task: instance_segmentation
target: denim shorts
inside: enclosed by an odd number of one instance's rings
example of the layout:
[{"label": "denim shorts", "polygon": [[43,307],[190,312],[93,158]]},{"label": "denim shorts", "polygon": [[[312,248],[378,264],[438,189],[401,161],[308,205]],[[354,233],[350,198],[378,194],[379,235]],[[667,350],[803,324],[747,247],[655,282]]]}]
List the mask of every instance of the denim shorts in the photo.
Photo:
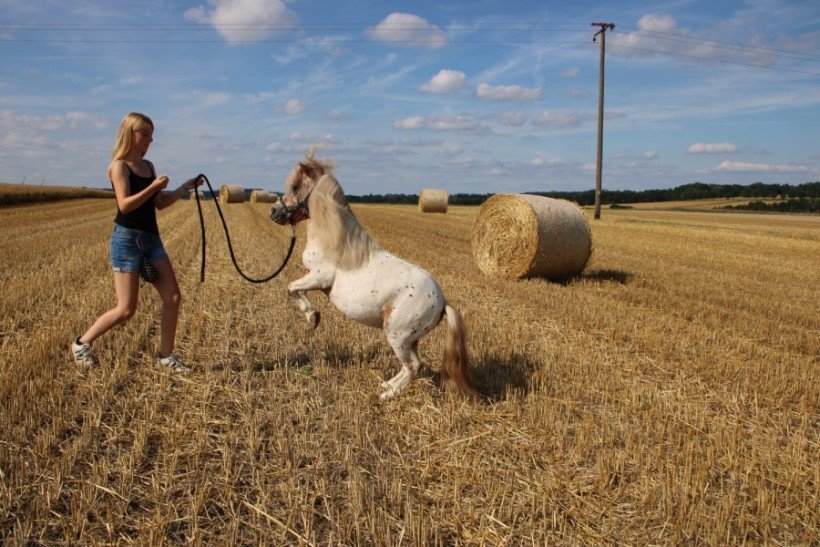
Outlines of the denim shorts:
[{"label": "denim shorts", "polygon": [[113,272],[135,273],[139,272],[141,259],[144,255],[151,264],[168,258],[159,235],[130,229],[115,224],[110,243],[110,255]]}]

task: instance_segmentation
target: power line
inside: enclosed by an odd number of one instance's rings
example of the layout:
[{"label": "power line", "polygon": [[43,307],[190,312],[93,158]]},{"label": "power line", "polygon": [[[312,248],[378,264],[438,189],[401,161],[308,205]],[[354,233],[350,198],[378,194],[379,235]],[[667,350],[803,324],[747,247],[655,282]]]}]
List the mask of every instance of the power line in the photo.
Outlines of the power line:
[{"label": "power line", "polygon": [[816,58],[799,54],[780,53],[776,50],[768,51],[762,51],[751,49],[755,46],[747,47],[735,47],[727,45],[722,45],[712,41],[693,41],[669,37],[653,36],[648,36],[641,34],[637,35],[652,40],[662,40],[671,41],[688,44],[692,46],[702,46],[753,55],[763,55],[784,58],[789,58],[803,61],[820,63],[820,58]]},{"label": "power line", "polygon": [[[57,24],[53,25],[41,24],[0,24],[0,29],[23,31],[83,31],[106,32],[116,31],[151,32],[214,32],[218,30],[240,32],[273,31],[271,32],[340,31],[394,30],[437,33],[447,31],[474,31],[497,32],[526,31],[539,33],[544,32],[581,32],[587,29],[581,26],[545,26],[533,24],[459,26],[455,25],[442,29],[437,27],[406,25],[375,26],[358,24],[318,23],[295,26],[285,25],[243,25],[239,24],[223,25],[217,28],[195,24],[189,25],[142,25],[126,24],[69,26]],[[646,38],[695,44],[748,53],[787,57],[814,62],[820,62],[820,58],[787,50],[731,42],[713,39],[704,39],[686,35],[625,26],[635,34]],[[83,39],[78,41],[92,41]]]},{"label": "power line", "polygon": [[[216,43],[298,43],[305,41],[297,38],[277,39],[249,39],[245,40],[229,39],[181,39],[175,40],[153,39],[135,39],[131,40],[115,39],[12,39],[0,38],[0,42],[12,43],[16,42],[25,43],[79,43],[130,44],[153,43],[177,44]],[[577,40],[545,40],[483,39],[467,40],[445,39],[386,40],[356,39],[318,39],[316,43],[369,43],[376,44],[393,43],[428,44],[437,42],[458,44],[467,43],[505,43],[528,44],[545,44],[549,43],[564,44],[579,44],[584,42]]]},{"label": "power line", "polygon": [[[293,44],[303,42],[304,38],[292,37],[257,39],[234,39],[216,38],[182,39],[144,38],[132,39],[114,38],[108,39],[90,38],[0,38],[0,43],[89,44],[181,44],[268,43]],[[99,32],[124,31],[143,32],[147,31],[162,32],[180,31],[217,32],[214,28],[189,25],[155,25],[57,26],[39,25],[35,26],[15,25],[0,25],[0,29],[33,31],[92,31]],[[750,47],[771,52],[751,51],[748,46],[715,40],[704,41],[676,34],[637,29],[637,32],[644,32],[666,36],[647,36],[640,34],[644,38],[676,41],[703,45],[745,53],[768,55],[777,58],[789,58],[811,62],[820,62],[820,59],[799,57],[790,52],[757,46]],[[401,44],[429,44],[433,42],[456,44],[579,44],[586,40],[555,40],[487,38],[465,39],[444,38],[440,40],[410,39],[389,40],[388,43]],[[635,46],[628,46],[612,41],[611,47],[656,53],[664,55],[724,63],[755,68],[820,76],[817,72],[769,66],[730,60]],[[278,31],[341,30],[367,30],[374,27],[336,25],[332,26],[308,25],[293,27],[273,25],[231,25],[220,29],[232,31]],[[566,27],[508,26],[465,27],[461,30],[507,31],[560,32],[577,32],[582,29]],[[350,38],[328,38],[316,37],[317,42],[327,44],[382,44],[380,40]],[[390,30],[411,30],[437,32],[441,30],[427,27],[408,26],[404,27],[390,27]],[[447,30],[457,30],[456,26]]]},{"label": "power line", "polygon": [[[771,52],[797,56],[802,56],[814,60],[818,60],[818,58],[810,55],[797,53],[793,51],[762,46],[758,46],[725,41],[714,39],[697,38],[693,36],[688,36],[680,34],[642,29],[635,27],[624,27],[633,29],[637,33],[659,35],[657,39],[666,39],[676,41],[682,41],[705,45],[716,44],[722,44],[728,46],[732,46],[747,49],[766,50]],[[671,38],[662,38],[662,36],[667,36]]]},{"label": "power line", "polygon": [[163,31],[175,30],[188,31],[244,30],[251,31],[265,30],[276,31],[335,30],[361,31],[370,30],[400,30],[436,32],[451,31],[520,31],[545,32],[584,32],[584,27],[538,27],[531,25],[493,26],[449,26],[443,29],[437,27],[399,26],[375,26],[341,25],[337,24],[329,25],[304,25],[298,26],[276,25],[220,25],[218,29],[210,26],[190,25],[92,25],[75,26],[53,25],[6,25],[0,24],[0,29],[24,31],[53,31],[57,30],[86,31]]},{"label": "power line", "polygon": [[814,76],[820,76],[818,72],[805,71],[797,69],[792,69],[753,64],[730,60],[711,57],[707,57],[688,54],[677,53],[661,50],[657,50],[649,48],[644,48],[633,46],[628,46],[615,43],[611,43],[609,47],[621,48],[669,55],[679,57],[696,59],[723,63],[732,64],[755,68],[780,71],[806,74]]}]

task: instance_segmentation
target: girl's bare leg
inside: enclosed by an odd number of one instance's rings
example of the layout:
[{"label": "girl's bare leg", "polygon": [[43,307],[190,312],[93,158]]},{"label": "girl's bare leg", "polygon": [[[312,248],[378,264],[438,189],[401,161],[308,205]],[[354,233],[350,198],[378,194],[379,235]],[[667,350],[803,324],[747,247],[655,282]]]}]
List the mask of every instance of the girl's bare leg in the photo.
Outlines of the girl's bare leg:
[{"label": "girl's bare leg", "polygon": [[161,323],[160,357],[168,357],[173,351],[175,343],[175,336],[177,327],[179,310],[181,303],[181,294],[173,268],[169,259],[164,259],[153,263],[159,273],[159,278],[154,284],[161,297],[163,305]]},{"label": "girl's bare leg", "polygon": [[100,336],[115,326],[126,321],[132,317],[136,311],[139,288],[139,273],[114,272],[115,289],[117,301],[115,307],[102,314],[94,323],[80,338],[80,342],[90,344]]}]

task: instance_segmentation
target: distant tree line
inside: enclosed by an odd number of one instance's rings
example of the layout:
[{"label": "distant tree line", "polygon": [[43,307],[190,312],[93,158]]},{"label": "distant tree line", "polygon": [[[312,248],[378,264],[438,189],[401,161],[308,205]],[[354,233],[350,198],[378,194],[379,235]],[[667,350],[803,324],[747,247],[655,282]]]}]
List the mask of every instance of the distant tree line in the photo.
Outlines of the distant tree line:
[{"label": "distant tree line", "polygon": [[[668,189],[636,190],[603,190],[601,196],[602,204],[611,204],[656,202],[739,197],[756,198],[820,198],[820,182],[809,182],[797,185],[783,184],[767,184],[759,182],[748,185],[724,185],[695,182]],[[418,204],[418,194],[368,194],[366,195],[347,195],[348,200],[353,203],[373,203]],[[531,191],[527,193],[574,201],[581,205],[594,205],[594,189],[584,191]],[[457,193],[450,195],[449,203],[453,205],[479,205],[494,194]]]},{"label": "distant tree line", "polygon": [[756,200],[747,204],[739,205],[728,205],[722,208],[727,209],[784,212],[797,212],[820,213],[820,198],[816,197],[800,197],[798,198],[791,198],[784,200],[771,203],[765,202],[761,200]]}]

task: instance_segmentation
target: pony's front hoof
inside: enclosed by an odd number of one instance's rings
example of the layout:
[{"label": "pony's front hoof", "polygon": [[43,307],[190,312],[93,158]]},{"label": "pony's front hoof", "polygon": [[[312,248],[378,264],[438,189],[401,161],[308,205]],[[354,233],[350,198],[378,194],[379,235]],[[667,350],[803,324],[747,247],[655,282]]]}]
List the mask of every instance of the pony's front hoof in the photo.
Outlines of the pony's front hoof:
[{"label": "pony's front hoof", "polygon": [[307,318],[309,329],[314,330],[319,326],[321,316],[319,311],[313,311],[308,314]]}]

